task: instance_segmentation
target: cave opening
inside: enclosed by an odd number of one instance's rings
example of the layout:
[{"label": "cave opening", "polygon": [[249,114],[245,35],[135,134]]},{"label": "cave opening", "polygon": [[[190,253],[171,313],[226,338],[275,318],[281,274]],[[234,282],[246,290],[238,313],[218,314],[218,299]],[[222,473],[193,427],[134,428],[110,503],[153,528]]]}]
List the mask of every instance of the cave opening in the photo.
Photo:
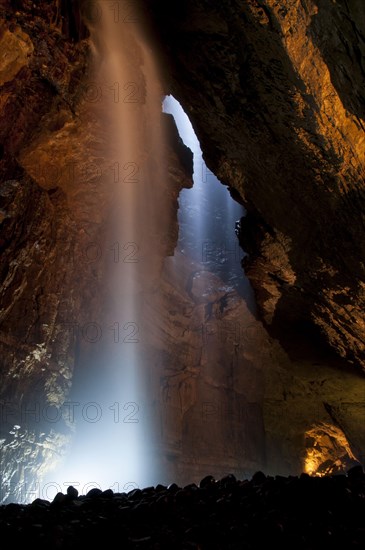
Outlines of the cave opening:
[{"label": "cave opening", "polygon": [[163,104],[164,113],[172,114],[181,138],[193,153],[193,185],[191,189],[184,189],[180,192],[178,216],[179,222],[179,239],[177,245],[176,252],[185,255],[201,264],[206,271],[216,274],[227,286],[235,289],[246,302],[255,315],[256,309],[254,295],[248,279],[245,275],[241,264],[244,253],[240,247],[235,231],[236,225],[245,214],[245,210],[241,203],[233,199],[227,187],[223,186],[205,163],[200,145],[188,116],[174,97],[170,95],[165,97]]}]

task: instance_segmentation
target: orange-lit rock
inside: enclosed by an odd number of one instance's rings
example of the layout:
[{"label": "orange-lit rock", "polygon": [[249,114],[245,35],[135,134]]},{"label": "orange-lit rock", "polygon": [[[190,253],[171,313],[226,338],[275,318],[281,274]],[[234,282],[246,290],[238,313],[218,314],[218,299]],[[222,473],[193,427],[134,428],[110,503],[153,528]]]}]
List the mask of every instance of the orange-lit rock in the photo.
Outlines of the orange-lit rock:
[{"label": "orange-lit rock", "polygon": [[306,324],[316,328],[337,353],[362,370],[365,364],[364,282],[364,159],[364,70],[363,65],[365,16],[359,3],[327,0],[284,1],[268,0],[207,6],[206,2],[182,2],[178,9],[162,0],[158,2],[141,2],[152,21],[150,26],[164,61],[168,89],[176,96],[190,117],[203,149],[205,160],[222,182],[235,189],[241,196],[248,211],[241,238],[248,256],[245,260],[245,270],[253,285],[265,322],[275,330],[282,328],[284,340],[288,326]]},{"label": "orange-lit rock", "polygon": [[324,423],[310,429],[306,433],[306,447],[305,470],[307,474],[318,476],[333,475],[339,473],[345,473],[351,467],[359,461],[353,453],[347,440],[342,430],[334,425]]},{"label": "orange-lit rock", "polygon": [[0,65],[0,86],[3,86],[5,83],[10,81],[19,73],[20,69],[28,64],[28,59],[33,52],[34,48],[29,36],[18,27],[13,28],[12,32],[5,26],[3,21],[3,26],[0,30],[0,46],[1,50]]}]

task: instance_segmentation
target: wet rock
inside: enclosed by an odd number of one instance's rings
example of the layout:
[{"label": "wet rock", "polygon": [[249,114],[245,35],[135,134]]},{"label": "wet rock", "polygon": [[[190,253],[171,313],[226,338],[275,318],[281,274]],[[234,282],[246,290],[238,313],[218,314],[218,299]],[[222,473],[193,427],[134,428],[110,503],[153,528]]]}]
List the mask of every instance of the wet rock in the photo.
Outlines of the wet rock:
[{"label": "wet rock", "polygon": [[103,492],[101,489],[97,488],[93,488],[87,492],[86,497],[89,498],[93,498],[91,499],[97,498],[101,496]]},{"label": "wet rock", "polygon": [[67,497],[62,492],[58,492],[55,496],[52,502],[52,504],[56,505],[63,504],[67,502]]},{"label": "wet rock", "polygon": [[184,489],[185,490],[192,494],[197,493],[195,492],[199,491],[199,487],[194,483],[192,483],[185,486]]},{"label": "wet rock", "polygon": [[71,500],[77,499],[78,495],[78,490],[72,486],[69,486],[67,489],[67,495]]},{"label": "wet rock", "polygon": [[252,480],[255,485],[262,485],[266,480],[266,476],[263,472],[259,471],[260,472],[257,472],[253,475]]},{"label": "wet rock", "polygon": [[359,465],[354,466],[348,470],[347,475],[350,479],[365,479],[365,477],[362,465],[359,464]]},{"label": "wet rock", "polygon": [[209,488],[215,484],[215,479],[213,478],[214,477],[209,475],[205,477],[200,481],[199,486],[201,488]]},{"label": "wet rock", "polygon": [[221,479],[219,484],[225,488],[227,488],[235,486],[237,481],[235,476],[233,474],[229,474]]},{"label": "wet rock", "polygon": [[137,500],[141,499],[142,495],[142,493],[141,489],[137,489],[139,488],[131,490],[128,494],[128,499],[131,500]]},{"label": "wet rock", "polygon": [[171,493],[176,493],[179,489],[178,485],[175,483],[170,484],[167,488],[167,490]]},{"label": "wet rock", "polygon": [[32,506],[41,507],[48,507],[50,504],[50,502],[46,500],[38,498],[32,502]]},{"label": "wet rock", "polygon": [[108,489],[104,491],[103,491],[101,496],[104,498],[110,499],[113,498],[114,494],[112,489]]}]

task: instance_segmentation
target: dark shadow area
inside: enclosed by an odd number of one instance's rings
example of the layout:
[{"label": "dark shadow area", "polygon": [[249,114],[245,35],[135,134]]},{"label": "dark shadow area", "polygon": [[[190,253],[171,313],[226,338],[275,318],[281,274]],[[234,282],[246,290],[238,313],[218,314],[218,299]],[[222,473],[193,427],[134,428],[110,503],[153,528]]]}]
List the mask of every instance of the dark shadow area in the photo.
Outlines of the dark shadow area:
[{"label": "dark shadow area", "polygon": [[180,488],[175,482],[167,487],[163,485],[117,493],[110,490],[90,489],[86,495],[79,495],[77,489],[71,485],[64,493],[58,493],[53,502],[37,499],[29,506],[11,504],[0,508],[0,521],[3,526],[3,536],[11,540],[17,548],[27,544],[30,537],[40,550],[55,545],[61,549],[76,549],[80,547],[114,545],[116,539],[123,548],[133,549],[154,548],[184,550],[198,548],[213,550],[235,550],[241,548],[258,549],[275,546],[287,549],[332,548],[335,540],[337,548],[363,547],[364,541],[364,510],[363,497],[365,478],[362,467],[356,464],[345,474],[314,479],[304,473],[299,477],[267,476],[261,471],[255,473],[251,479],[238,479],[232,474],[216,480],[208,474],[198,484],[192,483]]}]

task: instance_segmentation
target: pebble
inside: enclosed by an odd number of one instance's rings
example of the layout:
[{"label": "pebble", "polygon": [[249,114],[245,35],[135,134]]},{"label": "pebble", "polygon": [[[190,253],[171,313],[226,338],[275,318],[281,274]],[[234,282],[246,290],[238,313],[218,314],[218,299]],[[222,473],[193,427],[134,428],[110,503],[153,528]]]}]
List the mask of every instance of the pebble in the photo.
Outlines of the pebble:
[{"label": "pebble", "polygon": [[147,548],[158,550],[238,550],[244,548],[252,550],[275,546],[282,548],[320,549],[333,548],[335,540],[338,548],[365,548],[365,475],[361,466],[355,466],[346,475],[318,478],[303,474],[299,477],[269,476],[257,471],[251,479],[238,480],[232,473],[216,481],[212,475],[205,476],[198,484],[192,483],[180,488],[175,482],[167,487],[161,484],[143,489],[134,489],[127,494],[114,493],[111,489],[101,490],[93,487],[86,495],[79,495],[75,487],[69,486],[66,494],[58,493],[52,503],[38,498],[29,505],[10,504],[0,507],[0,526],[3,540],[12,540],[13,548],[21,548],[31,542],[38,550],[51,548],[74,550],[81,548],[114,546],[116,540],[120,546],[129,550]]}]

